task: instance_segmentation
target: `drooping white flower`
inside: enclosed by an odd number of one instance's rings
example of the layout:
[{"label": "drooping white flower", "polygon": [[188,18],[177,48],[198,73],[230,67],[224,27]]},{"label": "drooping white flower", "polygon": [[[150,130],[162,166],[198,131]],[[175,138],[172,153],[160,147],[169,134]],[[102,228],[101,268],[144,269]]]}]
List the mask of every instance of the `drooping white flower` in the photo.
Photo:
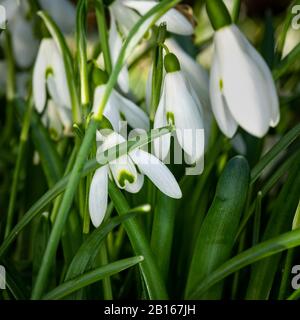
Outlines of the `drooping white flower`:
[{"label": "drooping white flower", "polygon": [[[92,222],[95,227],[99,226],[103,220],[107,209],[108,193],[108,179],[113,180],[120,189],[123,189],[131,193],[135,193],[139,192],[143,185],[144,181],[144,174],[148,177],[160,191],[164,193],[168,196],[176,199],[181,198],[182,194],[179,186],[173,175],[165,165],[154,156],[140,149],[135,149],[127,155],[122,156],[117,159],[112,161],[96,170],[90,186],[89,199],[89,209]],[[122,136],[114,132],[105,137],[103,135],[103,144],[99,147],[98,152],[103,152],[117,145],[126,141]]]},{"label": "drooping white flower", "polygon": [[[111,4],[110,9],[112,14],[115,18],[121,30],[126,36],[130,30],[139,19],[139,15],[144,15],[155,6],[157,5],[158,1],[146,1],[116,0]],[[167,24],[167,30],[170,32],[182,35],[189,35],[193,34],[193,27],[186,17],[177,10],[175,9],[170,9],[167,13],[162,16],[155,24],[159,25],[164,22]]]},{"label": "drooping white flower", "polygon": [[[124,97],[115,90],[113,90],[111,94],[104,110],[103,114],[110,122],[114,130],[115,131],[119,131],[120,121],[122,121],[122,115],[132,128],[143,129],[147,131],[149,130],[149,119],[145,112],[134,103],[130,100]],[[106,87],[105,83],[96,87],[94,95],[93,110],[94,113],[97,113],[104,94]]]},{"label": "drooping white flower", "polygon": [[[209,77],[208,73],[204,67],[203,67],[181,48],[176,41],[170,38],[165,41],[165,44],[172,53],[174,53],[180,62],[181,71],[192,87],[194,92],[197,96],[203,108],[202,109],[203,122],[205,130],[205,137],[207,142],[211,126],[212,116],[209,93]],[[152,92],[152,69],[151,69],[148,76],[146,92],[146,99],[147,105],[150,109],[150,104]]]},{"label": "drooping white flower", "polygon": [[279,102],[271,72],[263,59],[234,24],[224,27],[216,31],[214,38],[215,53],[211,71],[210,90],[210,94],[213,112],[220,128],[225,135],[231,138],[236,133],[238,126],[241,126],[244,130],[257,137],[262,137],[267,133],[269,126],[274,127],[277,125],[280,119]]},{"label": "drooping white flower", "polygon": [[[176,129],[176,136],[179,144],[187,156],[187,162],[192,164],[202,160],[204,153],[204,135],[202,130],[204,130],[203,117],[203,108],[193,88],[181,70],[179,62],[174,54],[168,54],[165,58],[166,73],[160,102],[155,117],[154,124],[154,128],[162,128],[169,124],[175,125]],[[171,135],[169,134],[155,140],[154,145],[155,154],[163,160],[167,157],[170,147],[170,139]],[[168,65],[168,60],[172,60],[173,65],[170,69]]]},{"label": "drooping white flower", "polygon": [[[70,117],[71,105],[71,100],[66,75],[63,59],[55,42],[53,39],[43,39],[40,46],[33,72],[33,96],[36,110],[40,113],[43,113],[47,100],[47,91],[57,109],[57,112],[60,116],[61,121],[66,130],[70,129],[71,121]],[[53,107],[52,102],[51,105]]]}]

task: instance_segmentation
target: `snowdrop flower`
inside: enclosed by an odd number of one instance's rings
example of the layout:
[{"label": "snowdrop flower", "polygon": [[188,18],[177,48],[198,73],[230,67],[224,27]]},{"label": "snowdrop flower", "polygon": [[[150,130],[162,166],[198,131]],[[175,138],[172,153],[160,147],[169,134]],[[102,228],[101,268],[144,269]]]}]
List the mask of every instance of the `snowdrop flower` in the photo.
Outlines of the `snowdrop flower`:
[{"label": "snowdrop flower", "polygon": [[280,119],[279,102],[271,72],[263,59],[240,31],[236,25],[231,24],[218,29],[215,33],[214,40],[215,52],[211,71],[210,92],[212,107],[214,114],[220,128],[224,134],[230,138],[232,138],[236,132],[239,125],[246,131],[256,137],[262,137],[267,133],[269,126],[274,127],[277,125]]},{"label": "snowdrop flower", "polygon": [[[164,193],[168,196],[177,199],[181,198],[182,194],[179,186],[173,175],[165,165],[154,156],[140,149],[135,149],[128,154],[123,156],[96,170],[90,186],[89,199],[89,209],[92,222],[95,227],[99,226],[103,220],[107,209],[108,193],[108,179],[113,180],[120,189],[123,189],[131,193],[135,193],[139,192],[143,185],[144,181],[144,174],[148,177],[160,191]],[[103,138],[103,144],[99,147],[98,152],[103,152],[117,145],[126,141],[122,136],[114,132],[105,137],[100,134]]]},{"label": "snowdrop flower", "polygon": [[[203,120],[205,131],[205,137],[207,142],[211,126],[212,116],[209,93],[209,76],[207,71],[179,46],[177,42],[171,38],[170,38],[165,41],[165,45],[167,46],[170,51],[174,53],[180,62],[181,70],[185,77],[189,82],[197,96],[203,108]],[[146,101],[148,108],[150,108],[150,104],[152,92],[152,68],[148,76],[146,92]]]},{"label": "snowdrop flower", "polygon": [[32,21],[26,19],[26,15],[29,9],[27,1],[11,0],[2,0],[0,3],[6,10],[6,18],[8,23],[8,27],[11,33],[12,37],[12,45],[15,57],[17,63],[21,68],[25,68],[30,66],[34,60],[38,46],[38,42],[35,38],[33,34],[33,26]]},{"label": "snowdrop flower", "polygon": [[[120,122],[124,118],[132,128],[136,129],[143,129],[147,131],[150,129],[149,119],[145,112],[134,103],[128,99],[124,97],[115,90],[113,89],[105,108],[103,114],[110,122],[114,130],[118,132],[119,130]],[[106,83],[101,83],[103,81],[106,82],[106,79],[100,79],[104,73],[99,68],[94,71],[98,74],[98,81],[99,85],[95,88],[93,106],[92,112],[98,113],[99,107],[101,103],[106,87]]]},{"label": "snowdrop flower", "polygon": [[[123,43],[122,38],[127,36],[132,28],[140,18],[140,15],[143,15],[153,8],[157,3],[157,1],[138,1],[116,0],[110,6],[111,25],[109,35],[109,43],[113,66],[116,62]],[[193,34],[193,27],[187,19],[180,12],[175,9],[170,9],[165,15],[156,22],[157,26],[164,22],[167,24],[167,30],[171,32],[183,35],[189,35]],[[118,78],[118,83],[121,90],[126,94],[129,90],[129,78],[127,65],[125,64]],[[98,59],[100,65],[103,65],[103,55],[101,54]]]},{"label": "snowdrop flower", "polygon": [[[56,44],[53,39],[43,39],[40,46],[33,72],[33,93],[36,110],[40,113],[43,113],[47,100],[47,91],[54,103],[50,102],[51,109],[55,108],[60,120],[64,127],[66,132],[69,131],[72,124],[71,117],[71,100],[66,75],[65,69],[62,57]],[[50,110],[50,115],[54,112]]]},{"label": "snowdrop flower", "polygon": [[[146,1],[116,0],[111,4],[110,9],[111,13],[115,18],[122,33],[126,36],[134,25],[139,19],[139,15],[144,15],[155,6],[157,5],[158,1]],[[156,23],[157,26],[164,22],[167,24],[167,30],[170,32],[182,35],[189,35],[193,34],[193,27],[186,17],[177,10],[175,9],[170,9],[167,13],[162,16]]]},{"label": "snowdrop flower", "polygon": [[[199,132],[204,129],[203,118],[203,108],[193,88],[181,70],[180,64],[177,58],[174,54],[170,53],[165,56],[165,66],[166,72],[163,89],[159,105],[154,120],[154,128],[159,128],[164,127],[168,124],[173,124],[176,128],[176,136],[179,144],[187,156],[186,161],[191,164],[202,161],[204,152],[204,135],[199,136]],[[167,157],[170,147],[170,139],[171,135],[168,134],[154,141],[154,150],[156,155],[163,160]]]}]

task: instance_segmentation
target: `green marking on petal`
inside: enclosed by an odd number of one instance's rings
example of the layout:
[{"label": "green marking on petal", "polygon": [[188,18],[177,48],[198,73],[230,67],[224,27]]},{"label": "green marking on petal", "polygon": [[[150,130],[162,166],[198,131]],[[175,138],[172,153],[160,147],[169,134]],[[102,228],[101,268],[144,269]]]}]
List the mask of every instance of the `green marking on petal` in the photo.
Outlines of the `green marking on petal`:
[{"label": "green marking on petal", "polygon": [[54,73],[52,68],[50,67],[48,67],[45,72],[45,74],[46,80],[49,76],[53,76]]},{"label": "green marking on petal", "polygon": [[173,125],[175,125],[175,118],[174,113],[170,112],[167,112],[167,120],[168,124]]},{"label": "green marking on petal", "polygon": [[223,91],[224,86],[223,79],[220,79],[219,83],[220,91]]},{"label": "green marking on petal", "polygon": [[118,181],[121,187],[124,188],[126,184],[126,182],[127,180],[129,184],[131,184],[135,181],[135,177],[128,171],[127,170],[123,170],[121,171],[120,172],[118,177]]}]

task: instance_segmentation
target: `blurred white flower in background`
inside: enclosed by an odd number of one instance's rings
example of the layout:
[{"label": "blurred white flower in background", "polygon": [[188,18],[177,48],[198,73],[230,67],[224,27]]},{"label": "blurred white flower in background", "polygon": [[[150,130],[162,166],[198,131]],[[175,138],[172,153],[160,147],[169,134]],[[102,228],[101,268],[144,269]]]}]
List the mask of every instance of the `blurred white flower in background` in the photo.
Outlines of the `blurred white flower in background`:
[{"label": "blurred white flower in background", "polygon": [[[139,15],[144,15],[155,6],[158,4],[158,1],[146,1],[116,0],[111,4],[110,9],[111,14],[114,16],[122,33],[126,36],[134,25],[139,19]],[[194,31],[192,24],[188,20],[185,16],[175,9],[171,9],[161,17],[156,23],[157,26],[164,22],[166,23],[168,31],[176,34],[185,35],[192,35]]]},{"label": "blurred white flower in background", "polygon": [[68,34],[74,34],[75,30],[76,16],[76,9],[74,5],[68,0],[39,0],[40,5],[42,10],[44,10],[51,16],[58,26],[63,33]]},{"label": "blurred white flower in background", "polygon": [[[42,113],[47,103],[46,114],[49,119],[49,124],[55,124],[52,129],[55,130],[58,126],[57,121],[59,121],[64,128],[67,134],[70,130],[72,125],[71,112],[71,100],[66,75],[63,59],[55,42],[53,39],[42,39],[33,72],[33,94],[35,107],[38,112]],[[50,103],[47,94],[51,99]]]},{"label": "blurred white flower in background", "polygon": [[2,0],[0,3],[6,9],[7,27],[11,33],[12,39],[12,44],[15,57],[17,64],[22,68],[26,68],[30,66],[33,62],[35,57],[38,46],[38,42],[33,33],[33,25],[32,21],[26,18],[27,13],[30,9],[27,1],[11,0]]},{"label": "blurred white flower in background", "polygon": [[214,40],[215,52],[211,72],[210,89],[210,93],[213,112],[220,128],[225,135],[231,138],[236,132],[239,125],[246,131],[256,137],[263,137],[267,132],[270,126],[274,127],[278,124],[280,117],[279,106],[279,102],[274,81],[270,70],[264,60],[237,27],[233,24],[225,27],[215,32]]},{"label": "blurred white flower in background", "polygon": [[[89,209],[92,222],[95,227],[98,227],[102,222],[106,213],[108,197],[108,179],[113,180],[120,189],[123,189],[131,193],[136,193],[140,191],[144,183],[144,174],[148,177],[160,191],[170,197],[177,199],[181,198],[182,194],[179,186],[173,175],[165,165],[161,161],[151,154],[140,149],[135,149],[127,155],[122,156],[117,159],[112,161],[96,170],[90,186],[89,199]],[[114,132],[106,136],[102,135],[98,131],[98,137],[102,138],[102,143],[97,152],[103,152],[117,145],[126,141],[122,136]]]}]

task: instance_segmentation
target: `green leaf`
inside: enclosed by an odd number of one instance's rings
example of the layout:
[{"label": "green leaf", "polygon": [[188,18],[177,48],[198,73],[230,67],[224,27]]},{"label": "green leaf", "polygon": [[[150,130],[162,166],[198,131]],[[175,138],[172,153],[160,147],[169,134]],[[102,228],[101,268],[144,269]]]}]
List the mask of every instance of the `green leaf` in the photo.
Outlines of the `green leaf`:
[{"label": "green leaf", "polygon": [[80,0],[77,5],[76,24],[76,36],[77,52],[79,68],[80,78],[81,103],[83,106],[87,106],[89,103],[89,85],[88,81],[87,60],[87,43],[86,26],[87,4],[87,0]]},{"label": "green leaf", "polygon": [[[20,221],[14,228],[9,235],[2,244],[0,248],[0,260],[8,248],[11,244],[16,238],[23,229],[31,222],[33,218],[37,216],[41,211],[44,208],[49,204],[59,195],[64,191],[68,182],[70,175],[67,175],[59,180],[51,189],[47,192],[27,211]],[[168,132],[171,132],[175,129],[172,127],[167,127],[159,130],[151,131],[151,133],[137,137],[133,139],[123,143],[110,149],[106,152],[98,155],[98,160],[104,165],[109,162],[123,155],[136,148],[141,148],[157,138],[164,135]],[[82,173],[82,177],[95,170],[100,166],[95,159],[90,161],[88,161],[84,168]]]},{"label": "green leaf", "polygon": [[179,202],[171,198],[160,192],[157,192],[157,196],[155,208],[151,239],[151,246],[157,261],[158,266],[165,281],[167,280],[170,269],[170,260],[171,252],[173,241],[174,230],[174,226],[176,214],[176,203]]},{"label": "green leaf", "polygon": [[208,291],[200,295],[196,294],[195,290],[203,280],[207,276],[230,257],[242,212],[247,198],[249,183],[250,171],[248,163],[245,158],[238,156],[229,161],[222,174],[218,182],[217,188],[214,200],[200,229],[196,243],[188,277],[185,295],[186,298],[193,296],[193,299],[217,299],[221,298],[223,284],[221,283]]},{"label": "green leaf", "polygon": [[[144,262],[140,264],[140,267],[147,290],[150,298],[155,300],[160,299],[167,299],[167,294],[164,282],[160,271],[157,264],[144,230],[137,219],[133,219],[124,222],[124,226],[127,233],[135,254],[144,256],[145,260]],[[125,198],[120,189],[115,186],[112,182],[109,182],[109,194],[120,217],[130,210],[129,206]]]},{"label": "green leaf", "polygon": [[132,267],[142,262],[145,259],[141,256],[136,256],[138,257],[134,257],[121,260],[96,269],[92,271],[86,273],[74,279],[68,281],[64,283],[45,295],[42,300],[56,300],[61,299],[66,296],[84,287],[94,283],[107,277],[118,273],[122,271]]},{"label": "green leaf", "polygon": [[[285,183],[277,199],[265,232],[262,240],[267,240],[275,236],[291,229],[295,211],[299,200],[300,180],[300,166],[299,161],[292,168],[289,173],[289,178]],[[268,299],[271,291],[275,275],[278,268],[281,255],[279,254],[259,262],[253,266],[246,296],[247,299],[261,300]]]},{"label": "green leaf", "polygon": [[245,267],[258,261],[276,254],[281,252],[295,247],[300,246],[300,229],[291,231],[261,243],[247,250],[227,261],[217,269],[210,274],[200,283],[192,294],[189,298],[194,299],[198,296],[202,295],[205,292],[211,287],[228,276]]},{"label": "green leaf", "polygon": [[85,272],[92,263],[96,257],[99,251],[102,242],[111,231],[116,227],[125,221],[134,217],[138,215],[138,212],[132,212],[120,217],[115,217],[110,220],[102,225],[91,233],[81,246],[74,257],[70,265],[66,274],[65,281],[67,281]]}]

